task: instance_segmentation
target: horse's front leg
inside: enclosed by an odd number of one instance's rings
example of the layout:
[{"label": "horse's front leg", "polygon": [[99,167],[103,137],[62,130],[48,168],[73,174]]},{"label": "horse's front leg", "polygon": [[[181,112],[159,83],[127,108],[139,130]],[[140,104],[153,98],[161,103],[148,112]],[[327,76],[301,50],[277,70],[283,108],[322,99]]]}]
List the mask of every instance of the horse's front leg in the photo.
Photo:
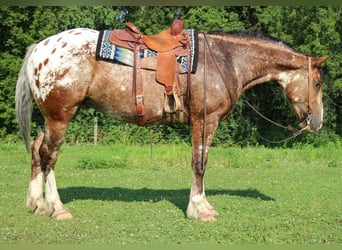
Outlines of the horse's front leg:
[{"label": "horse's front leg", "polygon": [[192,124],[192,164],[193,178],[192,185],[189,202],[187,210],[187,214],[188,218],[192,218],[197,219],[204,221],[211,221],[216,220],[214,216],[218,215],[214,208],[210,205],[206,198],[205,194],[204,185],[204,179],[205,167],[207,162],[208,152],[209,148],[218,125],[219,119],[214,114],[210,116],[207,116],[206,123],[206,129],[205,140],[203,140],[203,119],[193,119]]}]

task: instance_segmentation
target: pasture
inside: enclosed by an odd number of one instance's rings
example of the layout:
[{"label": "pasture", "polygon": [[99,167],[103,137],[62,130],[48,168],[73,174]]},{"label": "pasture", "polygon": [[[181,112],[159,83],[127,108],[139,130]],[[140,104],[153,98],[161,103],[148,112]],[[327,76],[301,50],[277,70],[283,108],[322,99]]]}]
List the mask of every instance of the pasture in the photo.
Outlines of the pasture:
[{"label": "pasture", "polygon": [[191,183],[191,147],[184,145],[162,145],[154,146],[152,156],[149,146],[126,146],[122,145],[106,146],[62,146],[56,168],[56,176],[61,199],[75,217],[71,220],[59,221],[49,217],[33,215],[27,212],[24,204],[30,176],[30,155],[26,153],[23,145],[8,145],[0,144],[0,164],[1,174],[0,191],[1,195],[0,218],[0,243],[37,243],[44,244],[69,243],[73,244],[84,243],[145,244],[252,243],[282,244],[297,243],[342,243],[342,151],[341,146],[334,145],[318,148],[308,146],[298,149],[270,149],[261,147],[249,148],[211,148],[205,178],[205,183],[207,198],[220,214],[215,222],[205,223],[185,218]]}]

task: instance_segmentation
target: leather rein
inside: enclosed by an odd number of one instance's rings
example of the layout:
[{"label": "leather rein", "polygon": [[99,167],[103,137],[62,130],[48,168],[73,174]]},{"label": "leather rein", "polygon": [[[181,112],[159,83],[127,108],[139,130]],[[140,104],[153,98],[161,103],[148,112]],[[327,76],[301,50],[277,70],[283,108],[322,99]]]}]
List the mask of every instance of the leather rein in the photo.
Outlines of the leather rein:
[{"label": "leather rein", "polygon": [[[301,134],[304,130],[310,130],[313,93],[313,86],[312,63],[312,57],[307,56],[308,80],[308,114],[305,119],[306,123],[306,126],[300,129],[294,129],[291,125],[285,126],[273,121],[262,114],[246,100],[244,100],[256,113],[266,120],[277,126],[288,130],[292,132],[292,133],[289,137],[279,141],[271,141],[261,137],[262,139],[267,141],[271,143],[281,143],[294,138]],[[203,84],[204,90],[203,97],[203,105],[204,109],[203,114],[202,149],[202,170],[204,167],[204,159],[206,140],[205,142],[206,128],[206,69],[206,47],[208,47],[210,55],[215,65],[215,66],[219,73],[221,78],[225,85],[227,89],[232,105],[235,105],[237,99],[231,92],[228,82],[226,82],[223,74],[217,64],[215,57],[214,57],[205,32],[203,32],[204,38],[204,80]]]}]

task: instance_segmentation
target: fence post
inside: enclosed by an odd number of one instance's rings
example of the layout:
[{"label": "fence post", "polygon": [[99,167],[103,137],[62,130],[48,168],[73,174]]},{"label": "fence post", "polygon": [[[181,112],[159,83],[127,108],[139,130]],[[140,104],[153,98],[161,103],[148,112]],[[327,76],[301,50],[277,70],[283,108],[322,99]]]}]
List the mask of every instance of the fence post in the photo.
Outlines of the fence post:
[{"label": "fence post", "polygon": [[150,157],[152,160],[153,156],[153,143],[154,131],[152,128],[150,135]]},{"label": "fence post", "polygon": [[94,117],[94,145],[97,145],[98,133],[98,119],[96,115]]}]

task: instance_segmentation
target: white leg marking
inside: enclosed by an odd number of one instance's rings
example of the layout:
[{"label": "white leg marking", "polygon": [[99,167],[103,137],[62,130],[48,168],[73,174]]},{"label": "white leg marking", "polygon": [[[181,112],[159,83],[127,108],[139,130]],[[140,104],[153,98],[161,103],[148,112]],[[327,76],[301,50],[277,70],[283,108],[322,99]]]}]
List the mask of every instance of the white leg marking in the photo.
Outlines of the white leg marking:
[{"label": "white leg marking", "polygon": [[187,214],[188,218],[201,219],[199,220],[207,221],[211,221],[215,220],[214,216],[219,215],[209,203],[206,198],[204,190],[202,194],[196,194],[195,196],[191,190],[190,198],[187,210]]},{"label": "white leg marking", "polygon": [[62,214],[68,214],[68,217],[60,217],[61,219],[65,219],[70,218],[72,217],[70,213],[68,211],[63,205],[61,201],[57,190],[57,186],[55,178],[54,170],[50,170],[50,171],[46,178],[46,195],[47,211],[48,215],[51,215],[57,218]]},{"label": "white leg marking", "polygon": [[198,219],[200,216],[200,212],[204,210],[204,200],[205,198],[204,193],[196,195],[192,195],[192,191],[191,193],[189,203],[187,210],[187,215],[189,218],[193,218]]},{"label": "white leg marking", "polygon": [[36,177],[36,178],[30,181],[29,186],[28,192],[27,194],[26,205],[29,210],[36,213],[44,213],[44,209],[43,188],[43,173],[39,173]]}]

